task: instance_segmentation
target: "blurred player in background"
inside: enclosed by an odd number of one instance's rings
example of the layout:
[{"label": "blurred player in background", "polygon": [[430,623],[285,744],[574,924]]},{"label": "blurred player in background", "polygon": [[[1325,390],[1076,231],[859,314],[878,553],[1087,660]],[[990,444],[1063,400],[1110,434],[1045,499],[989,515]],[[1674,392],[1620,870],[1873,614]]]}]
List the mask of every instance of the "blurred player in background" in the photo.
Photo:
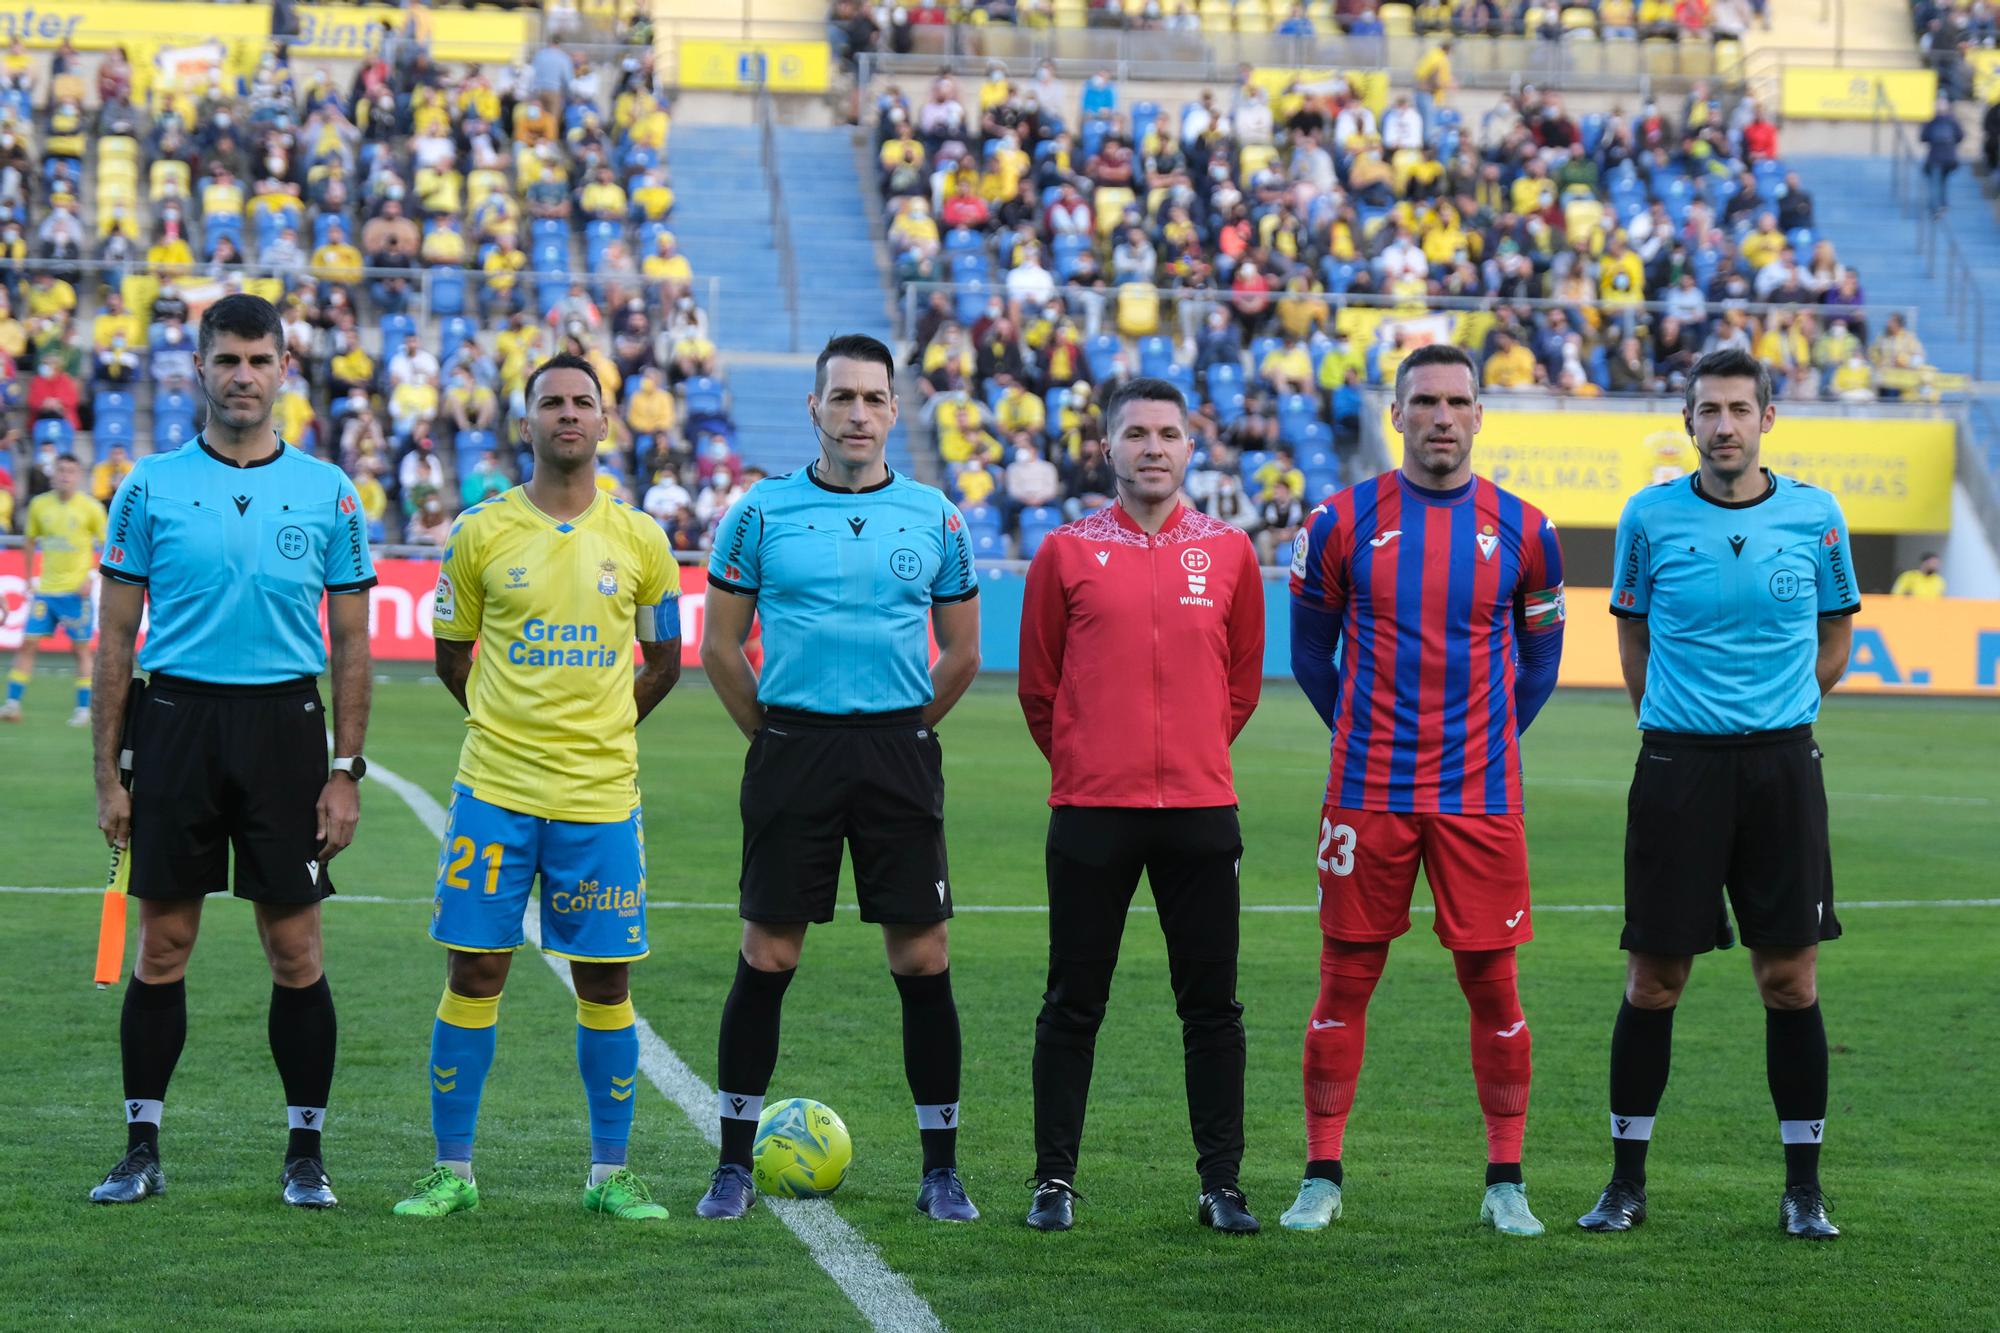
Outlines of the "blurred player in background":
[{"label": "blurred player in background", "polygon": [[1787,1167],[1779,1224],[1792,1237],[1828,1240],[1840,1234],[1828,1218],[1817,1171],[1828,1103],[1828,1045],[1816,987],[1817,945],[1842,934],[1835,912],[1821,752],[1811,730],[1822,700],[1847,668],[1859,598],[1842,510],[1831,493],[1760,468],[1761,439],[1775,423],[1771,381],[1763,364],[1739,350],[1704,355],[1688,377],[1684,414],[1701,463],[1692,477],[1643,490],[1628,501],[1617,529],[1611,611],[1617,616],[1621,665],[1643,736],[1630,794],[1625,849],[1627,985],[1613,1030],[1609,1071],[1613,1174],[1597,1205],[1578,1222],[1591,1231],[1626,1231],[1646,1218],[1646,1154],[1669,1074],[1674,1011],[1696,955],[1715,946],[1713,923],[1726,887],[1766,1013],[1766,1069]]},{"label": "blurred player in background", "polygon": [[[526,380],[526,432],[537,463],[530,481],[463,511],[453,529],[434,594],[436,673],[467,713],[467,730],[439,861],[431,937],[447,947],[447,984],[434,1021],[429,1066],[436,1164],[394,1213],[435,1218],[479,1205],[471,1155],[483,1087],[495,1055],[499,1003],[514,951],[525,945],[524,914],[539,875],[542,949],[568,961],[577,999],[576,1055],[589,1107],[590,1167],[582,1206],[625,1220],[659,1220],[668,1215],[626,1163],[637,1089],[638,1043],[628,965],[647,956],[646,869],[635,729],[679,680],[679,571],[660,525],[596,486],[596,452],[608,429],[600,382],[588,361],[565,353],[543,363]],[[644,665],[634,674],[635,638]]]},{"label": "blurred player in background", "polygon": [[31,500],[24,530],[28,571],[32,574],[36,548],[43,555],[40,575],[34,580],[29,615],[0,710],[0,721],[20,721],[22,701],[31,678],[40,639],[61,627],[70,639],[77,663],[74,706],[68,724],[77,727],[90,726],[92,612],[90,578],[106,529],[106,510],[97,500],[81,492],[82,468],[75,456],[63,453],[54,461],[51,490]]},{"label": "blurred player in background", "polygon": [[[376,582],[358,495],[344,473],[282,441],[271,417],[288,362],[278,310],[259,297],[238,293],[211,304],[202,315],[195,362],[208,413],[206,428],[183,448],[142,458],[114,495],[103,558],[93,742],[99,825],[110,844],[130,846],[130,896],[139,900],[139,944],[119,1023],[128,1153],[90,1195],[98,1203],[133,1203],[165,1190],[158,1143],[164,1100],[187,1035],[186,973],[200,927],[205,895],[229,889],[232,852],[235,895],[250,900],[273,981],[267,1031],[286,1097],[288,1129],[280,1195],[287,1205],[326,1209],[337,1202],[323,1165],[322,1138],[336,1059],[337,1020],[323,961],[320,902],[334,890],[329,863],[355,835],[371,688],[367,592]],[[120,751],[128,704],[136,699],[131,789],[120,782]],[[331,666],[335,759],[327,761],[327,716],[316,679]],[[132,679],[133,650],[143,613],[150,624],[138,665],[151,675],[143,688]]]},{"label": "blurred player in background", "polygon": [[1259,1230],[1238,1184],[1243,1150],[1245,1034],[1236,992],[1242,842],[1229,749],[1261,695],[1264,626],[1262,581],[1255,551],[1244,533],[1183,503],[1180,490],[1191,452],[1185,399],[1170,382],[1138,377],[1116,388],[1105,407],[1117,499],[1112,505],[1050,534],[1034,558],[1023,595],[1019,695],[1030,733],[1051,764],[1051,814],[1045,852],[1050,913],[1048,983],[1037,1027],[1033,1068],[1036,1161],[1029,1227],[1067,1231],[1095,1049],[1131,901],[1142,871],[1150,882],[1167,942],[1172,986],[1183,1030],[1185,1086],[1200,1183],[1197,1220],[1232,1234]]},{"label": "blurred player in background", "polygon": [[[742,789],[741,950],[718,1037],[719,1164],[696,1213],[707,1219],[740,1219],[755,1203],[751,1156],[762,1105],[778,1055],[782,999],[796,971],[808,925],[832,921],[844,845],[852,850],[861,921],[878,923],[902,1006],[904,1062],[922,1142],[923,1174],[915,1206],[934,1221],[971,1221],[978,1216],[956,1171],[962,1041],[949,971],[947,921],[953,913],[943,823],[942,751],[935,728],[976,676],[979,661],[978,586],[965,519],[941,492],[897,475],[883,461],[887,437],[898,416],[891,353],[875,338],[847,334],[830,340],[819,355],[807,410],[819,443],[818,459],[795,473],[761,482],[732,507],[718,529],[709,566],[702,661],[715,692],[749,743]],[[754,615],[762,622],[766,665],[754,672],[742,649]],[[941,655],[929,664],[932,633]]]},{"label": "blurred player in background", "polygon": [[1342,1142],[1363,1058],[1366,1011],[1393,939],[1409,930],[1409,907],[1420,862],[1436,900],[1435,931],[1449,950],[1471,1013],[1471,1061],[1487,1134],[1488,1162],[1480,1218],[1507,1235],[1533,1236],[1544,1230],[1527,1205],[1520,1162],[1531,1074],[1531,1038],[1518,998],[1516,946],[1532,938],[1519,740],[1556,685],[1564,619],[1562,554],[1554,526],[1534,507],[1472,472],[1471,451],[1483,418],[1474,363],[1459,347],[1420,348],[1398,367],[1392,421],[1404,441],[1402,468],[1341,492],[1314,513],[1296,541],[1292,569],[1292,666],[1301,686],[1332,731],[1331,770],[1317,842],[1322,931],[1321,990],[1305,1035],[1304,1082],[1309,1158],[1298,1198],[1280,1221],[1289,1229],[1320,1230],[1342,1214]]}]

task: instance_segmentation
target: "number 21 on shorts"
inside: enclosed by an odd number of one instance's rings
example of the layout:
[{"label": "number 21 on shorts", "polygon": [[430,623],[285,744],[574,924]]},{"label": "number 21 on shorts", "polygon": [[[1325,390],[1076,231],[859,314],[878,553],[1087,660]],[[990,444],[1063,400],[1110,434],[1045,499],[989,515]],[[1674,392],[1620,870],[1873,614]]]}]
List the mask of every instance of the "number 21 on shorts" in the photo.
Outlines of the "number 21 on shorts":
[{"label": "number 21 on shorts", "polygon": [[1330,819],[1323,817],[1318,851],[1317,864],[1319,870],[1340,877],[1350,876],[1354,866],[1353,852],[1357,836],[1354,829],[1346,823],[1334,824]]}]

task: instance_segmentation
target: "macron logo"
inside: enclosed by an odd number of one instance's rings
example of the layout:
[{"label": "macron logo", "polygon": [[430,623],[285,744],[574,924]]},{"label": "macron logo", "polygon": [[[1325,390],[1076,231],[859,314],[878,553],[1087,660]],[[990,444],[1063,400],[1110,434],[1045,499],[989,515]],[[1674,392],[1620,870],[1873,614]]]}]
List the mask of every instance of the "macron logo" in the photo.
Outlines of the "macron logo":
[{"label": "macron logo", "polygon": [[743,1110],[746,1104],[746,1099],[742,1097],[732,1097],[730,1100],[733,1109],[740,1114]]},{"label": "macron logo", "polygon": [[1108,566],[1108,551],[1099,550],[1095,554],[1095,558],[1102,568]]},{"label": "macron logo", "polygon": [[935,882],[935,887],[941,905],[945,901],[947,886],[945,880],[939,880]]}]

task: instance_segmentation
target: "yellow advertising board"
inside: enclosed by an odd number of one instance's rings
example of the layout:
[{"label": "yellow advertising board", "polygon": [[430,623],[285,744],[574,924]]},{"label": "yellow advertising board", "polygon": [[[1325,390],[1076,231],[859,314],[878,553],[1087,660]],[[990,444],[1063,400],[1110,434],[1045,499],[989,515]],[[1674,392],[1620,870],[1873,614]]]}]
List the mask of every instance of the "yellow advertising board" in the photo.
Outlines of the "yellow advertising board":
[{"label": "yellow advertising board", "polygon": [[243,39],[263,40],[269,34],[269,7],[261,4],[197,5],[178,3],[130,3],[119,0],[39,0],[0,6],[0,43],[19,37],[29,49],[53,49],[66,39],[80,50],[106,50],[118,45],[130,47],[148,37],[169,38],[179,44],[215,38],[229,43]]},{"label": "yellow advertising board", "polygon": [[678,80],[680,88],[737,91],[752,91],[761,83],[772,92],[822,94],[830,87],[830,51],[826,42],[793,40],[743,41],[684,39],[678,45]]},{"label": "yellow advertising board", "polygon": [[[465,11],[435,7],[419,11],[419,31],[427,33],[432,60],[512,63],[526,58],[538,34],[532,15],[489,10]],[[301,5],[296,8],[300,32],[291,45],[295,59],[359,58],[380,51],[385,34],[384,22],[400,28],[405,12],[393,6]]]},{"label": "yellow advertising board", "polygon": [[1988,49],[1971,49],[1964,52],[1964,56],[1974,75],[1974,98],[1981,103],[1990,103],[2000,91],[2000,50]]},{"label": "yellow advertising board", "polygon": [[1878,84],[1896,120],[1916,122],[1928,121],[1934,113],[1937,84],[1936,71],[1925,69],[1848,69],[1806,68],[1786,67],[1781,73],[1781,114],[1787,118],[1872,121],[1876,118]]},{"label": "yellow advertising board", "polygon": [[[1864,596],[1862,610],[1857,614],[1849,668],[1837,690],[1849,693],[1972,695],[2000,698],[2000,602],[1945,599],[1931,600]],[[1617,653],[1615,619],[1609,612],[1609,592],[1603,589],[1569,588],[1567,595],[1568,610],[1559,680],[1561,685],[1623,688]]]},{"label": "yellow advertising board", "polygon": [[[1474,470],[1537,505],[1560,526],[1614,528],[1626,500],[1641,487],[1692,473],[1697,457],[1678,417],[1614,412],[1519,412],[1500,410],[1490,401],[1473,452]],[[1831,491],[1840,502],[1853,533],[1948,532],[1956,429],[1950,421],[1870,420],[1786,416],[1781,404],[1777,424],[1761,445],[1763,466]],[[1392,455],[1400,462],[1401,438],[1389,429]]]}]

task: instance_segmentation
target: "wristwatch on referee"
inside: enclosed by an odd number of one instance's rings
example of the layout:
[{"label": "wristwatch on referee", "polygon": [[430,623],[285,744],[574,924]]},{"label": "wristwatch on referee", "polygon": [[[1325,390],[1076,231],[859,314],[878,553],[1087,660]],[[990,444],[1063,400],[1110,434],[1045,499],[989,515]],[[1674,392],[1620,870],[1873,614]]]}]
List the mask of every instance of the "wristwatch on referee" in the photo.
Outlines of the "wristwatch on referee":
[{"label": "wristwatch on referee", "polygon": [[367,762],[361,754],[348,757],[335,757],[330,764],[331,772],[344,774],[357,783],[365,777],[367,769]]}]

